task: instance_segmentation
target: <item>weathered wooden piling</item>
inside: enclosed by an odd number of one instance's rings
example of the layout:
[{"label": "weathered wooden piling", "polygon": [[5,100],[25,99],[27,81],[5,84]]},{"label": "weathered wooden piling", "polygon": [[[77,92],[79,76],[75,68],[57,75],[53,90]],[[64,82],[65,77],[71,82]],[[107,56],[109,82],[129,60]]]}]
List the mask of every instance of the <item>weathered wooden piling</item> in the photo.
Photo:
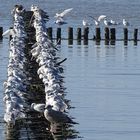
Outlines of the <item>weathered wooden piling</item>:
[{"label": "weathered wooden piling", "polygon": [[73,44],[73,28],[72,27],[68,27],[68,44],[71,45]]},{"label": "weathered wooden piling", "polygon": [[138,37],[138,29],[134,29],[134,45],[137,45]]},{"label": "weathered wooden piling", "polygon": [[105,27],[104,31],[105,29],[105,40],[109,40],[110,39],[109,32],[109,28],[107,27]]},{"label": "weathered wooden piling", "polygon": [[110,28],[110,39],[112,40],[116,40],[116,29],[114,28]]},{"label": "weathered wooden piling", "polygon": [[53,36],[52,31],[53,33],[52,27],[51,27],[47,28],[47,30],[48,37],[51,41],[53,38]]},{"label": "weathered wooden piling", "polygon": [[81,39],[82,35],[81,28],[77,28],[77,44],[80,45],[81,45]]},{"label": "weathered wooden piling", "polygon": [[2,37],[3,31],[3,27],[0,27],[0,40],[3,39],[3,35]]},{"label": "weathered wooden piling", "polygon": [[116,35],[116,29],[114,28],[110,28],[110,43],[111,45],[115,45]]},{"label": "weathered wooden piling", "polygon": [[127,41],[128,39],[128,29],[126,28],[124,28],[124,41]]},{"label": "weathered wooden piling", "polygon": [[137,41],[138,33],[138,29],[134,29],[134,40]]},{"label": "weathered wooden piling", "polygon": [[59,45],[60,43],[61,45],[61,28],[57,28],[57,34],[56,39]]},{"label": "weathered wooden piling", "polygon": [[89,31],[89,27],[85,27],[83,31],[83,37],[84,45],[88,45],[88,37]]},{"label": "weathered wooden piling", "polygon": [[101,31],[99,27],[95,29],[95,32],[96,36],[95,37],[96,41],[100,41],[101,39]]}]

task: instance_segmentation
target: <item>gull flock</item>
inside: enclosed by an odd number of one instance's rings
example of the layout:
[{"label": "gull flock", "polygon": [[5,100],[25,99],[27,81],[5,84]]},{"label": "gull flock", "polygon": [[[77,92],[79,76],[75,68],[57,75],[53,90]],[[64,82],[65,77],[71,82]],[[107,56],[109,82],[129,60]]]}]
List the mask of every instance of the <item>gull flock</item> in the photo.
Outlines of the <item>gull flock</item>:
[{"label": "gull flock", "polygon": [[[64,98],[63,87],[62,82],[63,84],[63,75],[62,77],[63,68],[61,64],[66,60],[66,58],[62,60],[57,56],[58,49],[56,44],[55,46],[48,37],[47,33],[46,22],[48,21],[48,17],[47,13],[42,10],[37,6],[32,5],[30,10],[34,13],[29,23],[35,28],[35,35],[36,43],[32,47],[30,52],[33,58],[37,62],[39,67],[37,71],[38,76],[42,81],[44,85],[45,89],[45,103],[34,103],[36,102],[31,103],[27,102],[29,96],[27,89],[30,84],[28,74],[26,70],[26,65],[28,65],[27,59],[25,56],[25,52],[27,35],[25,31],[23,15],[26,11],[22,5],[15,5],[14,9],[12,10],[12,14],[14,18],[13,28],[11,28],[3,33],[3,36],[9,35],[13,37],[10,42],[9,57],[9,62],[7,70],[7,76],[8,74],[7,80],[3,83],[4,89],[4,94],[3,101],[5,105],[4,121],[10,124],[15,124],[16,120],[26,118],[26,111],[33,110],[43,114],[46,119],[51,123],[75,123],[66,113],[68,106]],[[107,15],[100,15],[97,19],[91,16],[88,16],[94,20],[96,26],[100,25],[103,20],[104,26],[116,25],[121,24],[113,20],[107,20]],[[59,25],[67,24],[64,18],[67,14],[73,10],[73,8],[69,8],[60,13],[56,13],[55,17],[56,19],[55,23]],[[87,22],[87,20],[83,20],[83,26],[89,26],[93,25]],[[131,25],[123,18],[123,24],[125,27]]]},{"label": "gull flock", "polygon": [[[51,123],[76,123],[65,113],[68,109],[68,105],[65,100],[63,90],[64,88],[62,84],[63,82],[63,78],[62,74],[63,70],[62,64],[66,59],[61,60],[57,55],[58,48],[53,44],[51,40],[50,41],[46,32],[46,21],[47,23],[46,16],[48,19],[47,13],[40,9],[36,6],[32,5],[30,10],[34,13],[32,19],[30,22],[35,29],[35,35],[36,43],[32,46],[31,53],[33,59],[37,62],[39,67],[37,71],[38,76],[42,81],[44,85],[45,89],[45,103],[37,103],[33,102],[31,103],[27,102],[29,96],[30,96],[27,90],[30,83],[30,77],[28,77],[28,71],[26,71],[26,65],[28,65],[27,59],[25,56],[25,52],[26,44],[25,44],[27,37],[25,30],[24,23],[23,14],[26,10],[20,5],[16,5],[12,12],[14,19],[14,24],[12,29],[10,29],[3,33],[3,36],[9,34],[13,37],[10,42],[9,58],[9,62],[7,70],[8,76],[7,80],[3,83],[4,89],[4,95],[3,100],[5,105],[5,109],[4,120],[7,124],[11,124],[15,125],[16,121],[27,117],[26,111],[34,111],[43,114],[46,119]],[[73,9],[69,9],[60,14],[56,14],[56,18],[63,19],[64,15]]]}]

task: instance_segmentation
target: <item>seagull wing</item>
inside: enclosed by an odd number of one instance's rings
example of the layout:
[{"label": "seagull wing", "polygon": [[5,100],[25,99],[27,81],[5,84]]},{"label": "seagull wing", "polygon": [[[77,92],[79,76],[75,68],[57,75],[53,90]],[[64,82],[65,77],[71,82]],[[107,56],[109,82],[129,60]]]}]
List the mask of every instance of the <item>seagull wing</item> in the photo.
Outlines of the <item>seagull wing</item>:
[{"label": "seagull wing", "polygon": [[6,30],[2,35],[3,36],[9,35],[10,33],[10,29]]},{"label": "seagull wing", "polygon": [[104,15],[101,15],[98,17],[98,21],[100,21],[108,16]]},{"label": "seagull wing", "polygon": [[65,16],[63,15],[65,15],[71,11],[72,10],[74,9],[72,8],[71,8],[64,10],[61,14],[60,12],[60,16],[63,17]]}]

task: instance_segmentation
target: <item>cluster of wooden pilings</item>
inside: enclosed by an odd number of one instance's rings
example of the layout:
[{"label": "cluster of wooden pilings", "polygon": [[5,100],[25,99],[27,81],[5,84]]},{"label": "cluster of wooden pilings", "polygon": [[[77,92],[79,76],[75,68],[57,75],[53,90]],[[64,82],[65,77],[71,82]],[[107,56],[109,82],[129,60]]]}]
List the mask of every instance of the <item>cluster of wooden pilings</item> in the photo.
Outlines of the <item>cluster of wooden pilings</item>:
[{"label": "cluster of wooden pilings", "polygon": [[[111,44],[111,45],[115,45],[115,41],[124,41],[124,45],[125,43],[127,46],[127,41],[134,41],[134,44],[137,45],[137,41],[139,41],[138,36],[138,29],[134,29],[133,36],[133,38],[129,39],[128,36],[128,28],[123,28],[123,34],[124,34],[122,39],[117,39],[116,36],[116,28],[112,28],[106,27],[104,29],[104,37],[101,37],[101,28],[97,27],[96,29],[95,27],[95,35],[92,35],[92,37],[89,37],[89,27],[86,27],[82,29],[83,28],[77,28],[74,34],[74,29],[72,27],[68,27],[67,33],[67,37],[63,37],[62,33],[61,32],[61,28],[57,28],[56,31],[56,36],[54,39],[53,34],[53,29],[54,28],[50,27],[48,29],[47,27],[47,32],[50,39],[52,40],[56,39],[59,45],[60,43],[61,45],[61,40],[68,40],[68,44],[71,45],[73,44],[73,40],[77,40],[77,44],[80,45],[81,45],[81,41],[83,40],[83,44],[86,45],[88,44],[88,40],[92,40],[96,41],[97,44],[100,44],[100,41],[103,40],[104,40],[106,45]],[[76,36],[73,35],[76,34]]]},{"label": "cluster of wooden pilings", "polygon": [[[67,32],[67,36],[64,37],[63,33],[62,35],[62,28],[60,28],[60,27],[56,29],[56,33],[55,34],[52,27],[48,27],[47,29],[47,33],[49,37],[49,39],[54,40],[55,40],[59,43],[57,44],[61,44],[61,41],[64,40],[68,40],[68,44],[71,45],[72,45],[74,40],[76,40],[78,45],[81,45],[82,40],[84,45],[88,45],[88,41],[91,40],[95,41],[97,45],[100,45],[100,41],[105,41],[105,45],[110,45],[108,44],[115,45],[116,40],[117,41],[124,41],[124,45],[127,45],[128,41],[134,41],[134,45],[137,45],[137,42],[140,41],[140,39],[138,37],[138,30],[136,27],[133,31],[133,33],[132,38],[128,38],[129,32],[128,33],[128,28],[123,28],[123,37],[120,39],[119,40],[116,36],[116,28],[112,28],[106,27],[104,29],[104,35],[102,38],[101,33],[101,28],[97,27],[96,29],[95,27],[95,34],[94,34],[91,36],[89,36],[89,27],[80,28],[79,26],[75,31],[73,27],[68,27]],[[0,27],[0,40],[4,39],[3,38],[2,33],[3,35],[3,27]],[[10,38],[11,40],[11,37]]]}]

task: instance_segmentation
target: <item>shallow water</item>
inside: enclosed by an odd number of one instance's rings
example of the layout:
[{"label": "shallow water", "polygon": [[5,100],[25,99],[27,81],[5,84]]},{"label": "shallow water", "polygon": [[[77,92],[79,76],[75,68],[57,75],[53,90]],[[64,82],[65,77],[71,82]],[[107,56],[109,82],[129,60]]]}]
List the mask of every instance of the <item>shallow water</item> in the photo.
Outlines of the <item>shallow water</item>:
[{"label": "shallow water", "polygon": [[88,47],[84,46],[74,46],[71,48],[62,48],[62,55],[69,58],[66,64],[65,76],[66,74],[66,85],[68,91],[67,98],[71,99],[72,103],[76,108],[70,111],[74,117],[75,115],[79,123],[80,121],[80,125],[76,126],[77,129],[84,138],[85,139],[98,139],[102,140],[109,139],[107,140],[116,139],[139,139],[140,135],[139,133],[140,127],[139,122],[140,124],[139,114],[140,116],[139,105],[140,105],[139,84],[140,79],[139,54],[140,48],[132,46],[131,44],[127,47],[123,46],[122,42],[116,44],[116,46],[103,46],[96,47],[92,41]]},{"label": "shallow water", "polygon": [[[140,44],[134,47],[133,42],[128,42],[128,46],[124,46],[124,42],[116,42],[116,46],[106,45],[105,46],[103,41],[98,47],[94,42],[90,41],[88,45],[78,45],[75,41],[73,46],[68,45],[67,41],[62,41],[62,44],[60,48],[60,56],[63,58],[68,58],[64,65],[65,85],[67,93],[66,98],[67,99],[71,100],[71,106],[75,108],[69,109],[69,114],[80,124],[74,126],[74,128],[84,140],[121,140],[127,139],[128,140],[139,140],[140,136],[140,113],[139,109],[140,103],[140,95],[139,93],[140,89],[139,85],[140,81]],[[67,26],[81,27],[82,19],[91,14],[96,17],[101,14],[105,14],[115,20],[121,21],[122,17],[130,21],[133,26],[129,27],[131,31],[135,27],[140,27],[140,13],[139,9],[140,3],[136,0],[131,1],[129,0],[120,1],[110,0],[105,0],[103,3],[102,0],[96,0],[92,1],[88,0],[70,0],[72,1],[59,0],[23,1],[10,0],[8,1],[0,0],[0,24],[5,30],[12,25],[12,18],[10,14],[10,11],[16,3],[21,3],[28,9],[31,4],[37,4],[43,9],[47,11],[51,18],[51,19],[47,26],[57,26],[53,24],[53,15],[62,9],[73,7],[74,9],[67,19],[70,24],[63,26],[64,34],[66,33]],[[8,61],[8,39],[4,38],[0,45],[0,58],[1,62],[0,69],[0,93],[1,91],[0,100],[0,133],[1,139],[7,139],[6,127],[3,121],[4,107],[2,99],[3,95],[3,86],[2,88],[3,81],[7,79],[7,73],[6,73]],[[28,131],[24,128],[17,126],[20,131],[20,135],[18,135],[18,139],[28,139],[28,133],[30,133],[33,140],[36,137],[35,132],[39,132],[36,127],[34,133]],[[122,26],[117,27],[117,29],[122,31]],[[122,37],[122,34],[118,32],[118,37]],[[47,136],[45,132],[41,134]]]}]

